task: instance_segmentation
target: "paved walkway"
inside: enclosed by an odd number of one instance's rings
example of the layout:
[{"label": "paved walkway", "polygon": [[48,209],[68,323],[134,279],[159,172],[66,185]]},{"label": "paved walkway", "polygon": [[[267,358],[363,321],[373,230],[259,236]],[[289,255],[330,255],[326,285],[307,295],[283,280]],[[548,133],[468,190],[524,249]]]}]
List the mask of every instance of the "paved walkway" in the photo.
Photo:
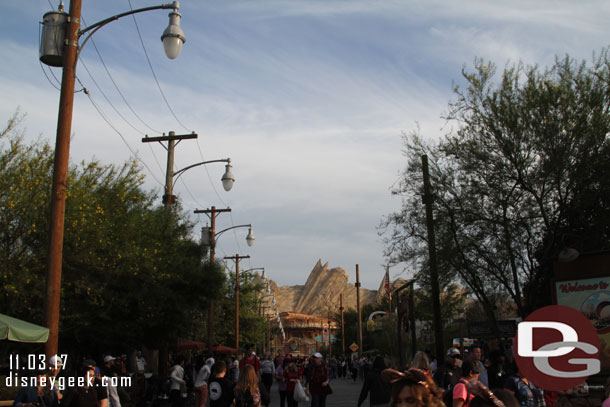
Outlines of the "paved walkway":
[{"label": "paved walkway", "polygon": [[[361,380],[357,379],[355,383],[352,379],[347,380],[338,378],[331,381],[331,386],[334,394],[327,396],[326,407],[356,407],[358,399],[363,383]],[[271,402],[270,407],[280,407],[279,395],[277,385],[275,381],[271,389]],[[310,402],[299,403],[299,407],[310,407]],[[363,407],[369,407],[369,403],[368,399],[363,403]]]}]

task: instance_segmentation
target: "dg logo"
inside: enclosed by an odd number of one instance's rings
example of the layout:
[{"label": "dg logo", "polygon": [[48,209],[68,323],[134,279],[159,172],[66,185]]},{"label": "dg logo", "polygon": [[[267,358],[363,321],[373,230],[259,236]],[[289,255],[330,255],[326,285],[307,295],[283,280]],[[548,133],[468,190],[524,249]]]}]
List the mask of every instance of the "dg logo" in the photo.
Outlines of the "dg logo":
[{"label": "dg logo", "polygon": [[553,305],[538,309],[519,324],[515,341],[516,347],[515,358],[520,372],[537,386],[547,390],[561,391],[575,387],[584,381],[591,375],[599,373],[600,369],[599,350],[599,338],[593,325],[581,312],[570,307]]}]

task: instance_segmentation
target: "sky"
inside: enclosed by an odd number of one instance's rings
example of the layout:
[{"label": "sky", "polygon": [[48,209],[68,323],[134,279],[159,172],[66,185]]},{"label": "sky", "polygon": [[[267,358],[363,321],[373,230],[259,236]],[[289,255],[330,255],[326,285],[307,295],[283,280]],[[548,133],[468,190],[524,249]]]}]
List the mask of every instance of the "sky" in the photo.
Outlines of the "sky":
[{"label": "sky", "polygon": [[[476,57],[495,63],[499,70],[518,62],[545,67],[567,54],[579,60],[589,60],[610,42],[610,4],[606,1],[577,1],[321,0],[212,0],[180,2],[180,10],[186,42],[177,60],[166,59],[160,37],[168,22],[168,10],[151,11],[114,21],[94,34],[81,51],[72,125],[71,163],[95,159],[119,165],[136,156],[146,177],[145,188],[162,195],[167,153],[159,143],[141,143],[144,134],[154,137],[173,130],[179,134],[198,133],[198,139],[180,141],[175,150],[175,171],[204,160],[231,158],[236,182],[231,191],[225,193],[220,180],[225,168],[219,163],[189,169],[177,180],[174,192],[195,223],[195,238],[208,216],[192,214],[195,209],[230,207],[233,212],[217,215],[217,231],[240,224],[252,224],[256,240],[253,247],[246,246],[247,228],[237,228],[220,235],[216,256],[251,255],[240,263],[240,269],[264,267],[269,278],[281,285],[302,285],[318,260],[346,270],[354,284],[357,263],[363,288],[378,289],[384,273],[383,237],[378,232],[383,217],[400,208],[401,200],[390,192],[406,163],[401,151],[403,135],[419,128],[423,137],[437,139],[451,129],[442,117],[454,96],[453,86],[463,84],[462,69],[472,69]],[[38,61],[40,22],[45,12],[58,8],[58,0],[3,1],[0,7],[0,47],[4,58],[0,68],[0,123],[4,123],[17,109],[26,114],[24,126],[27,140],[43,139],[55,143],[61,69],[44,67]],[[129,10],[160,4],[150,0],[82,0],[83,26]],[[391,270],[391,277],[408,277],[413,271],[396,264]]]}]

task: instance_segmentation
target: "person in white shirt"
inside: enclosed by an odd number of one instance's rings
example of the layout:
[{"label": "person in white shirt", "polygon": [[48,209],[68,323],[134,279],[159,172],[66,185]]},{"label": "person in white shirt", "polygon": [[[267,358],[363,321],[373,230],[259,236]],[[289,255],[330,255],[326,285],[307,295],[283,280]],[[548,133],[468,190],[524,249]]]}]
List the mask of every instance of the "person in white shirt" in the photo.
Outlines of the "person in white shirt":
[{"label": "person in white shirt", "polygon": [[184,367],[185,360],[183,356],[178,356],[175,360],[175,365],[171,368],[170,379],[171,382],[170,387],[170,400],[173,407],[184,407],[184,403],[187,396],[183,397],[183,394],[186,395],[186,382],[184,379]]},{"label": "person in white shirt", "polygon": [[211,372],[211,367],[214,365],[215,361],[213,358],[208,358],[202,365],[198,372],[198,373],[194,382],[195,396],[195,407],[205,407],[207,402],[208,396],[208,380],[210,376]]}]

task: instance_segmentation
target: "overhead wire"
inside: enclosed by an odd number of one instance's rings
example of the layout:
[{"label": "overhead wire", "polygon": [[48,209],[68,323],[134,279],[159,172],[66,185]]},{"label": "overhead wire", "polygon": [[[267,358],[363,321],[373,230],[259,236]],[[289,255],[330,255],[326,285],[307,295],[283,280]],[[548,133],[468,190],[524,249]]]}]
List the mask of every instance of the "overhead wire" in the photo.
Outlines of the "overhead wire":
[{"label": "overhead wire", "polygon": [[[168,109],[171,113],[177,122],[187,131],[192,131],[188,127],[183,124],[177,116],[174,111],[166,97],[161,87],[159,82],[155,71],[149,56],[141,34],[137,20],[135,15],[132,16],[134,23],[142,48],[150,69],[153,77],[156,83],[160,93]],[[182,184],[185,188],[195,203],[198,205],[200,204],[188,188],[183,179]],[[212,182],[208,171],[208,177],[213,188],[215,187]],[[133,8],[130,0],[128,0],[131,11]],[[200,142],[197,139],[198,147]],[[216,192],[217,196],[219,194]],[[206,170],[207,173],[207,167]]]},{"label": "overhead wire", "polygon": [[[128,108],[141,123],[150,130],[158,134],[162,134],[162,132],[152,127],[143,120],[135,111],[124,95],[121,91],[110,72],[101,55],[93,39],[91,39],[92,45],[93,45],[100,60],[109,78],[113,84],[117,92],[120,96]],[[145,134],[138,130],[136,130],[142,134]],[[136,128],[130,124],[134,129]]]},{"label": "overhead wire", "polygon": [[[99,114],[103,119],[119,136],[132,154],[150,173],[152,178],[162,187],[164,187],[164,183],[157,179],[152,171],[145,161],[143,161],[137,152],[133,150],[121,132],[116,128],[105,114],[93,99],[90,92],[85,92],[92,104]],[[82,85],[79,79],[79,83]]]},{"label": "overhead wire", "polygon": [[[161,95],[168,109],[171,113],[177,122],[187,131],[191,131],[192,130],[186,127],[179,119],[172,108],[167,99],[161,87],[156,74],[154,70],[147,51],[145,46],[143,40],[137,21],[136,16],[132,14],[132,16],[144,53],[152,74]],[[133,10],[131,0],[128,0],[129,5],[131,10]]]}]

